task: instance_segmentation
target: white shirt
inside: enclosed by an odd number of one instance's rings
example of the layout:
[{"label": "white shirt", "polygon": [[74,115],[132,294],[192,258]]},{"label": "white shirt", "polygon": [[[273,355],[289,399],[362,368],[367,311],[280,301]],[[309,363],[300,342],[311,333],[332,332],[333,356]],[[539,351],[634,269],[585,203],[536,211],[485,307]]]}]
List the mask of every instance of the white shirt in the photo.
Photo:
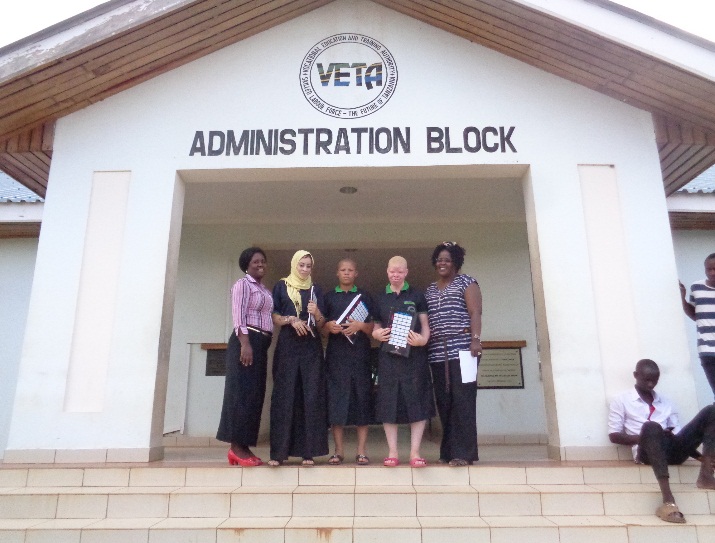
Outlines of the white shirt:
[{"label": "white shirt", "polygon": [[[663,429],[672,427],[675,434],[681,430],[677,410],[668,399],[653,390],[653,406],[655,410],[650,415],[650,407],[639,395],[634,388],[614,398],[610,405],[608,426],[609,434],[622,432],[628,435],[639,435],[643,424],[648,421],[657,422]],[[637,445],[633,445],[632,450],[635,460],[637,453]]]}]

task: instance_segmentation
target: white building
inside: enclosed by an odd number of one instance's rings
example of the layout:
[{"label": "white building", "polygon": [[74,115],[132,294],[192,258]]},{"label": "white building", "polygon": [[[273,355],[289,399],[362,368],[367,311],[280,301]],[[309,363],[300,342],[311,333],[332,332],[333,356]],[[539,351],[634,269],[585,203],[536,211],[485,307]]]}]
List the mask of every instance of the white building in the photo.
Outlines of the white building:
[{"label": "white building", "polygon": [[631,384],[634,363],[651,357],[662,366],[662,385],[687,418],[709,400],[680,305],[677,281],[695,279],[712,242],[712,213],[693,230],[672,237],[666,197],[715,162],[715,45],[623,10],[604,0],[478,0],[462,3],[351,0],[220,3],[207,0],[116,0],[0,50],[0,167],[45,198],[40,239],[0,239],[0,286],[14,294],[0,311],[3,342],[0,441],[4,462],[141,461],[162,457],[162,433],[182,429],[190,435],[213,435],[218,420],[223,379],[206,375],[204,343],[224,343],[231,327],[226,293],[239,274],[236,259],[242,248],[255,243],[268,251],[272,281],[286,274],[288,258],[298,247],[315,254],[319,283],[330,284],[336,260],[348,250],[361,263],[363,284],[375,290],[383,283],[386,258],[398,252],[407,257],[413,282],[424,287],[431,279],[430,250],[443,239],[457,239],[468,251],[464,271],[478,277],[484,294],[484,338],[493,341],[522,341],[523,388],[480,390],[478,402],[479,434],[527,441],[545,437],[552,457],[564,459],[616,458],[606,434],[607,398]]}]

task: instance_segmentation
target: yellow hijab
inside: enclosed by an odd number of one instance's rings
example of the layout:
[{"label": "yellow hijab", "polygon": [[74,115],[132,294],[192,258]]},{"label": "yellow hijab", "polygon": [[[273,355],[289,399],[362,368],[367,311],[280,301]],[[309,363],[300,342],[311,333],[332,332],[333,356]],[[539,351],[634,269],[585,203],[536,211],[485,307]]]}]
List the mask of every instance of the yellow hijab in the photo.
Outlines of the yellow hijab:
[{"label": "yellow hijab", "polygon": [[298,273],[298,264],[300,260],[308,255],[314,263],[312,255],[308,251],[302,250],[298,250],[293,256],[291,260],[291,270],[290,275],[281,279],[286,282],[288,296],[294,303],[296,310],[296,316],[300,315],[302,303],[301,302],[300,290],[306,290],[311,288],[312,284],[312,279],[310,275],[306,279],[302,279]]}]

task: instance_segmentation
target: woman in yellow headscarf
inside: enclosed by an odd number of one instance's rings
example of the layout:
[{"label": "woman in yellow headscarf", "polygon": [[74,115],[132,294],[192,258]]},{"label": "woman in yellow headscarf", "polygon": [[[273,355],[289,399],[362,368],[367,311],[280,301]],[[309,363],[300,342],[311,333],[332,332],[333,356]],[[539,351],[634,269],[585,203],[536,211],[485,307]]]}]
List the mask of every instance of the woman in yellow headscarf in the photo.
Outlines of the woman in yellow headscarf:
[{"label": "woman in yellow headscarf", "polygon": [[314,465],[314,457],[328,454],[326,379],[322,345],[319,331],[325,323],[322,290],[312,283],[311,274],[314,261],[310,252],[299,250],[292,256],[290,274],[275,285],[273,291],[274,308],[273,317],[274,324],[281,327],[273,359],[273,390],[271,400],[270,431],[270,466],[279,466],[290,456],[303,457],[303,466]]}]

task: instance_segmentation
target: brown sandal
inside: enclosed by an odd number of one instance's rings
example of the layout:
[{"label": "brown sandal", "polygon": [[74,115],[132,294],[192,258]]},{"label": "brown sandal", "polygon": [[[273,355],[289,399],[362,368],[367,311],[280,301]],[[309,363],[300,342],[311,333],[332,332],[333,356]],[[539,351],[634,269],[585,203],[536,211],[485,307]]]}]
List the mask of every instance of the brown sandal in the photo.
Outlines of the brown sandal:
[{"label": "brown sandal", "polygon": [[342,464],[344,458],[342,455],[334,454],[329,458],[328,463],[329,465],[333,465],[336,466]]},{"label": "brown sandal", "polygon": [[685,523],[686,521],[683,515],[679,510],[678,506],[674,503],[664,503],[656,510],[656,514],[661,520],[672,523],[679,523],[677,524]]},{"label": "brown sandal", "polygon": [[370,462],[369,457],[363,454],[358,454],[355,459],[357,465],[369,465]]}]

